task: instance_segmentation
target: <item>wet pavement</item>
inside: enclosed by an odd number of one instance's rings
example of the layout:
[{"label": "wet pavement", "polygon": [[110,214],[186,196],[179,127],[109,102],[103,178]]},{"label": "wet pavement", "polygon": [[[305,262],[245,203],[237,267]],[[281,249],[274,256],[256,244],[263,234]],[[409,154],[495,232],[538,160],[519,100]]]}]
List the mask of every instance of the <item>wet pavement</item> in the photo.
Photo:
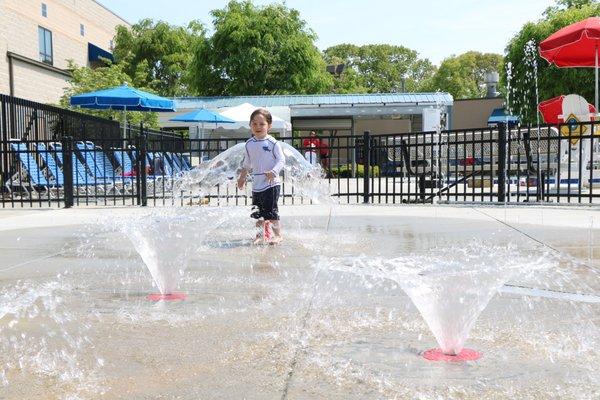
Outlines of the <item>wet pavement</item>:
[{"label": "wet pavement", "polygon": [[[126,226],[139,214],[161,212],[136,208],[82,208],[67,210],[1,210],[0,220],[0,399],[42,398],[47,399],[196,399],[200,398],[291,399],[447,399],[539,399],[564,398],[591,399],[600,397],[600,284],[598,263],[600,258],[600,212],[593,208],[404,206],[282,206],[285,240],[280,246],[251,246],[253,231],[247,208],[220,208],[212,216],[185,228],[185,234],[160,248],[173,254],[190,251],[181,268],[179,290],[187,295],[186,301],[167,303],[147,302],[146,296],[157,291],[147,268],[127,237],[108,227],[107,219]],[[397,282],[330,268],[337,260],[379,260],[426,255],[438,248],[467,248],[483,252],[509,248],[498,254],[506,258],[538,255],[552,266],[534,275],[515,276],[494,296],[475,324],[466,345],[483,353],[481,360],[465,363],[441,363],[424,360],[420,353],[437,345],[423,318]],[[198,240],[193,232],[204,232]]]}]

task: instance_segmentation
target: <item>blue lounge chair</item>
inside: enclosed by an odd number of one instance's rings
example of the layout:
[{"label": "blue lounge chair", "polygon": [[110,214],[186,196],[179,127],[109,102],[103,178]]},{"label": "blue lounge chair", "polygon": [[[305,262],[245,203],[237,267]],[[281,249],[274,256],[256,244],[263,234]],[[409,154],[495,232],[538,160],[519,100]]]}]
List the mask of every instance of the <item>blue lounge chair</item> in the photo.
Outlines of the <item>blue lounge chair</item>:
[{"label": "blue lounge chair", "polygon": [[193,168],[187,156],[180,153],[171,153],[171,158],[173,162],[178,164],[182,172],[186,172],[192,170]]},{"label": "blue lounge chair", "polygon": [[128,176],[135,176],[135,170],[132,161],[130,157],[125,150],[112,149],[114,157],[118,164],[117,169],[120,169],[120,175],[125,177]]},{"label": "blue lounge chair", "polygon": [[[120,165],[123,176],[127,177],[128,176],[132,177],[137,176],[134,167],[133,160],[136,160],[137,156],[137,151],[134,149],[130,149],[131,155],[131,159],[127,154],[125,150],[113,149],[113,153],[115,158]],[[148,184],[147,189],[149,193],[156,193],[156,189],[163,191],[168,188],[164,183],[161,186],[160,182],[168,182],[163,175],[156,176],[151,174],[146,174],[146,180]],[[150,166],[148,156],[144,161],[147,169]]]},{"label": "blue lounge chair", "polygon": [[[38,195],[48,193],[49,189],[48,189],[51,185],[47,178],[39,167],[34,155],[28,150],[26,143],[19,141],[11,141],[10,144],[12,150],[19,161],[19,169],[5,184],[5,186],[11,194],[12,192],[11,187],[22,187],[26,192],[30,198],[33,192]],[[37,190],[41,188],[45,191],[41,193]]]},{"label": "blue lounge chair", "polygon": [[[154,192],[157,190],[161,192],[167,191],[171,189],[171,179],[173,175],[172,169],[162,152],[147,152],[147,158],[146,162],[151,166],[152,174],[147,175],[147,180],[150,184],[149,187],[149,191]],[[161,172],[156,170],[154,161],[157,157],[161,160],[160,165],[162,168]]]},{"label": "blue lounge chair", "polygon": [[78,141],[76,144],[78,150],[81,156],[84,161],[84,165],[86,170],[86,172],[89,176],[96,177],[98,173],[96,165],[96,161],[92,153],[95,145],[91,142],[86,142]]},{"label": "blue lounge chair", "polygon": [[[105,182],[99,182],[92,176],[88,173],[86,167],[80,160],[74,152],[72,158],[72,169],[73,173],[72,177],[73,181],[73,186],[76,187],[85,189],[87,193],[89,187],[98,188],[98,185],[101,185]],[[63,159],[62,144],[59,142],[54,142],[50,144],[50,149],[53,150],[60,165],[64,165]]]},{"label": "blue lounge chair", "polygon": [[55,152],[48,150],[44,142],[39,142],[41,143],[37,143],[37,151],[40,156],[44,162],[47,177],[48,177],[50,182],[54,185],[61,188],[64,184],[64,176],[62,170],[58,165],[55,158],[55,157],[51,154]]},{"label": "blue lounge chair", "polygon": [[[153,174],[155,175],[171,177],[174,175],[174,170],[168,157],[167,158],[167,153],[157,152],[150,152],[146,154],[148,154],[148,158],[150,162],[153,167]],[[163,171],[158,171],[158,174],[157,171],[155,160],[160,158],[160,165]]]},{"label": "blue lounge chair", "polygon": [[180,176],[183,174],[184,170],[181,159],[176,154],[167,152],[165,154],[170,163],[171,163],[173,171],[176,176]]},{"label": "blue lounge chair", "polygon": [[[131,158],[134,162],[137,161],[138,157],[138,153],[136,149],[135,148],[131,148],[130,151]],[[152,166],[150,161],[149,154],[154,154],[150,152],[147,152],[146,155],[147,155],[145,160],[144,161],[144,165],[147,169]]]},{"label": "blue lounge chair", "polygon": [[167,155],[166,153],[162,153],[163,167],[166,175],[170,176],[172,177],[176,175],[176,171],[172,164],[171,160],[170,159]]},{"label": "blue lounge chair", "polygon": [[93,142],[88,141],[84,143],[82,142],[78,142],[78,147],[82,153],[86,154],[85,158],[89,169],[94,170],[94,178],[96,182],[106,184],[106,192],[113,190],[120,192],[123,190],[128,192],[131,186],[132,181],[132,177],[124,177],[116,172],[112,164],[112,163],[101,147],[94,145]]},{"label": "blue lounge chair", "polygon": [[176,157],[177,157],[180,159],[182,167],[182,171],[188,171],[193,169],[193,168],[189,159],[187,155],[181,154],[177,155],[176,153]]}]

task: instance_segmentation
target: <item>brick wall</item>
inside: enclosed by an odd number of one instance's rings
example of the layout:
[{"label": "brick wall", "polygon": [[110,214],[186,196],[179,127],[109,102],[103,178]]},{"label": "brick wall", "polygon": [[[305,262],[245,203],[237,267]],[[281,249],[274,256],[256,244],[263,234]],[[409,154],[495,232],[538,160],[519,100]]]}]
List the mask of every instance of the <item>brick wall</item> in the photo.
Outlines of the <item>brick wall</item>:
[{"label": "brick wall", "polygon": [[[60,69],[66,69],[70,58],[80,65],[88,65],[88,42],[110,52],[109,43],[114,37],[116,26],[121,25],[129,26],[128,23],[93,0],[45,0],[41,1],[29,0],[1,0],[0,5],[0,49],[3,53],[0,57],[0,92],[9,94],[9,64],[6,55],[7,51],[39,61],[39,48],[38,25],[52,31],[53,66]],[[23,61],[14,61],[14,76],[15,96],[41,102],[57,103],[66,85],[66,76],[32,65],[26,67]],[[47,17],[43,17],[41,11],[43,2],[47,7]],[[80,24],[84,25],[84,37],[80,32]]]},{"label": "brick wall", "polygon": [[68,79],[66,76],[52,72],[18,60],[13,60],[14,79],[15,78],[14,84],[15,90],[14,96],[42,103],[57,105],[64,91],[64,88],[68,86]]}]

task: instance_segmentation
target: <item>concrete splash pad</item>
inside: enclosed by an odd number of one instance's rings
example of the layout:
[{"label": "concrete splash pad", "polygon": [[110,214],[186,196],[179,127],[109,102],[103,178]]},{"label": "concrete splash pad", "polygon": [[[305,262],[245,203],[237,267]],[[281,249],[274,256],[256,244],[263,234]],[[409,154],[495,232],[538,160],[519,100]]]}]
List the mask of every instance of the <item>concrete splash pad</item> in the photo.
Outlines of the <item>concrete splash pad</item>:
[{"label": "concrete splash pad", "polygon": [[[157,292],[145,267],[129,243],[116,233],[98,232],[72,222],[75,215],[82,222],[108,210],[24,211],[1,216],[0,247],[0,306],[0,398],[158,398],[244,398],[255,399],[308,398],[348,399],[411,398],[596,398],[600,392],[600,360],[599,345],[600,292],[596,255],[600,255],[600,235],[585,228],[585,223],[596,214],[588,210],[580,227],[556,227],[537,219],[538,226],[521,223],[537,211],[528,207],[526,217],[519,208],[502,220],[502,210],[441,207],[339,207],[330,209],[315,207],[284,207],[285,243],[278,247],[248,245],[253,231],[249,221],[223,228],[203,243],[201,256],[195,256],[182,276],[179,291],[188,295],[184,301],[152,303],[145,296]],[[427,252],[430,247],[475,241],[516,244],[520,252],[540,251],[540,241],[564,253],[557,270],[530,281],[512,281],[493,298],[475,325],[466,345],[484,354],[478,361],[455,363],[430,362],[421,353],[438,345],[412,303],[394,282],[375,281],[314,266],[331,256],[389,256]],[[125,213],[132,210],[110,210]]]}]

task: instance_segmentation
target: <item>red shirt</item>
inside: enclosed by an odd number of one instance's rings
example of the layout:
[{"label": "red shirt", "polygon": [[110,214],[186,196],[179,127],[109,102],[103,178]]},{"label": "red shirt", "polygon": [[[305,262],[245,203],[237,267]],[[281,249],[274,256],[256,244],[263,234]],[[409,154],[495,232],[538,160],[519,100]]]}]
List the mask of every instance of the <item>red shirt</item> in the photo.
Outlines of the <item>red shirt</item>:
[{"label": "red shirt", "polygon": [[311,143],[315,148],[319,149],[321,146],[321,139],[317,137],[308,137],[303,140],[303,147],[307,148],[311,147]]},{"label": "red shirt", "polygon": [[327,157],[329,152],[329,147],[326,141],[321,141],[319,149],[319,153],[321,157]]},{"label": "red shirt", "polygon": [[303,140],[303,146],[306,150],[307,149],[312,145],[316,148],[318,152],[321,157],[327,157],[329,152],[329,148],[327,143],[319,138],[317,137],[308,137]]}]

